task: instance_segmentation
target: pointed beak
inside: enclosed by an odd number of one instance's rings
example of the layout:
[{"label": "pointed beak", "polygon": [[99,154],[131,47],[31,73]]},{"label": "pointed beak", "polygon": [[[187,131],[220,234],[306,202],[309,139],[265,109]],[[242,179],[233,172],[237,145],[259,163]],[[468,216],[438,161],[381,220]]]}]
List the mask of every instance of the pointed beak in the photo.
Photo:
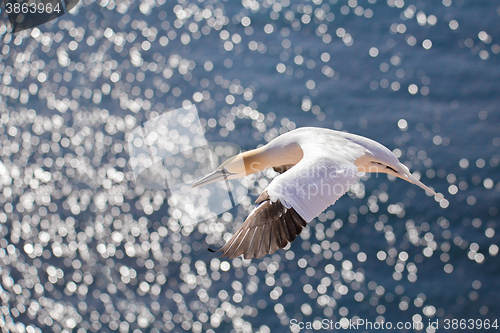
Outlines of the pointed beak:
[{"label": "pointed beak", "polygon": [[191,188],[194,188],[207,185],[215,182],[227,179],[227,177],[231,174],[224,169],[220,169],[222,170],[216,170],[208,174],[192,184]]}]

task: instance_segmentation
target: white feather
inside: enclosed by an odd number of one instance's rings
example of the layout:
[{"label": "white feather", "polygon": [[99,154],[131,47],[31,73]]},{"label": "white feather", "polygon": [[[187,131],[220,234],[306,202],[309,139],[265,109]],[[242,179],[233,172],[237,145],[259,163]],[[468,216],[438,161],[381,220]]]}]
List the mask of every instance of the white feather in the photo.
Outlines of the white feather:
[{"label": "white feather", "polygon": [[358,169],[354,161],[365,153],[366,149],[360,145],[353,143],[345,137],[334,136],[326,136],[322,133],[316,137],[313,132],[310,138],[299,143],[304,153],[302,160],[289,170],[273,180],[266,189],[272,201],[280,200],[288,208],[293,207],[300,216],[309,222],[344,195],[358,178]]}]

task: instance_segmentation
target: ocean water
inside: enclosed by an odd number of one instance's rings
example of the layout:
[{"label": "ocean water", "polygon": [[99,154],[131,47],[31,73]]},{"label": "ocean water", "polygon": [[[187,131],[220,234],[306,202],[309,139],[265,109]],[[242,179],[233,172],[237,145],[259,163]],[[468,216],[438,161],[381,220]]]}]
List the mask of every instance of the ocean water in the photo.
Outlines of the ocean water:
[{"label": "ocean water", "polygon": [[[366,0],[262,1],[121,1],[82,1],[73,13],[36,28],[13,35],[5,24],[0,25],[0,276],[0,327],[7,332],[313,332],[364,320],[371,325],[347,326],[351,331],[370,332],[390,330],[382,322],[401,332],[435,332],[428,322],[437,323],[438,330],[463,331],[460,320],[473,332],[494,330],[500,316],[498,278],[500,267],[498,258],[500,186],[500,2],[492,1],[445,0],[441,1]],[[229,142],[247,151],[297,127],[314,126],[346,131],[371,138],[390,148],[423,182],[445,196],[448,202],[439,202],[414,185],[384,176],[363,176],[350,192],[313,221],[289,247],[258,260],[224,259],[206,249],[222,246],[252,210],[252,203],[276,173],[265,172],[249,177],[243,203],[214,218],[199,222],[178,211],[168,191],[144,188],[135,182],[126,135],[135,128],[171,110],[195,105],[207,142]]]}]

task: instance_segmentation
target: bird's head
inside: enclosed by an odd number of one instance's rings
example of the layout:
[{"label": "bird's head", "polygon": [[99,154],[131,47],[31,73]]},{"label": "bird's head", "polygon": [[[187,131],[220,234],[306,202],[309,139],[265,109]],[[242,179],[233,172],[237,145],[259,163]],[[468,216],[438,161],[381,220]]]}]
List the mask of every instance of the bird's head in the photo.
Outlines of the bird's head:
[{"label": "bird's head", "polygon": [[224,162],[215,170],[200,179],[194,183],[191,187],[193,188],[202,186],[219,181],[239,178],[247,175],[245,166],[244,157],[244,153],[233,156]]},{"label": "bird's head", "polygon": [[240,178],[249,175],[259,172],[271,167],[275,167],[285,165],[294,165],[302,159],[303,153],[300,147],[296,144],[281,145],[277,146],[272,142],[262,147],[245,152],[239,154],[230,158],[220,165],[217,169],[195,182],[191,188],[207,185],[211,183],[223,180]]}]

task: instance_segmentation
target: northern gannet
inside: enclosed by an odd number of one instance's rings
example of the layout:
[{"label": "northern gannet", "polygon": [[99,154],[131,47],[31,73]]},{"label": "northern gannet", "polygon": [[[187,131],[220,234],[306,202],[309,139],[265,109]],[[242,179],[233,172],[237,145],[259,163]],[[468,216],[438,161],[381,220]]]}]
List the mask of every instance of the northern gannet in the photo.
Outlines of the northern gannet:
[{"label": "northern gannet", "polygon": [[241,153],[227,160],[214,171],[194,183],[192,188],[223,180],[240,178],[272,167],[281,174],[273,179],[256,201],[257,205],[241,226],[226,244],[218,250],[231,259],[241,255],[246,259],[259,258],[283,248],[300,234],[303,228],[329,206],[334,204],[358,179],[358,172],[371,173],[385,173],[398,177],[416,185],[438,197],[444,199],[441,195],[419,181],[409,170],[389,149],[377,142],[362,136],[322,128],[304,127],[282,134],[260,148]]}]

